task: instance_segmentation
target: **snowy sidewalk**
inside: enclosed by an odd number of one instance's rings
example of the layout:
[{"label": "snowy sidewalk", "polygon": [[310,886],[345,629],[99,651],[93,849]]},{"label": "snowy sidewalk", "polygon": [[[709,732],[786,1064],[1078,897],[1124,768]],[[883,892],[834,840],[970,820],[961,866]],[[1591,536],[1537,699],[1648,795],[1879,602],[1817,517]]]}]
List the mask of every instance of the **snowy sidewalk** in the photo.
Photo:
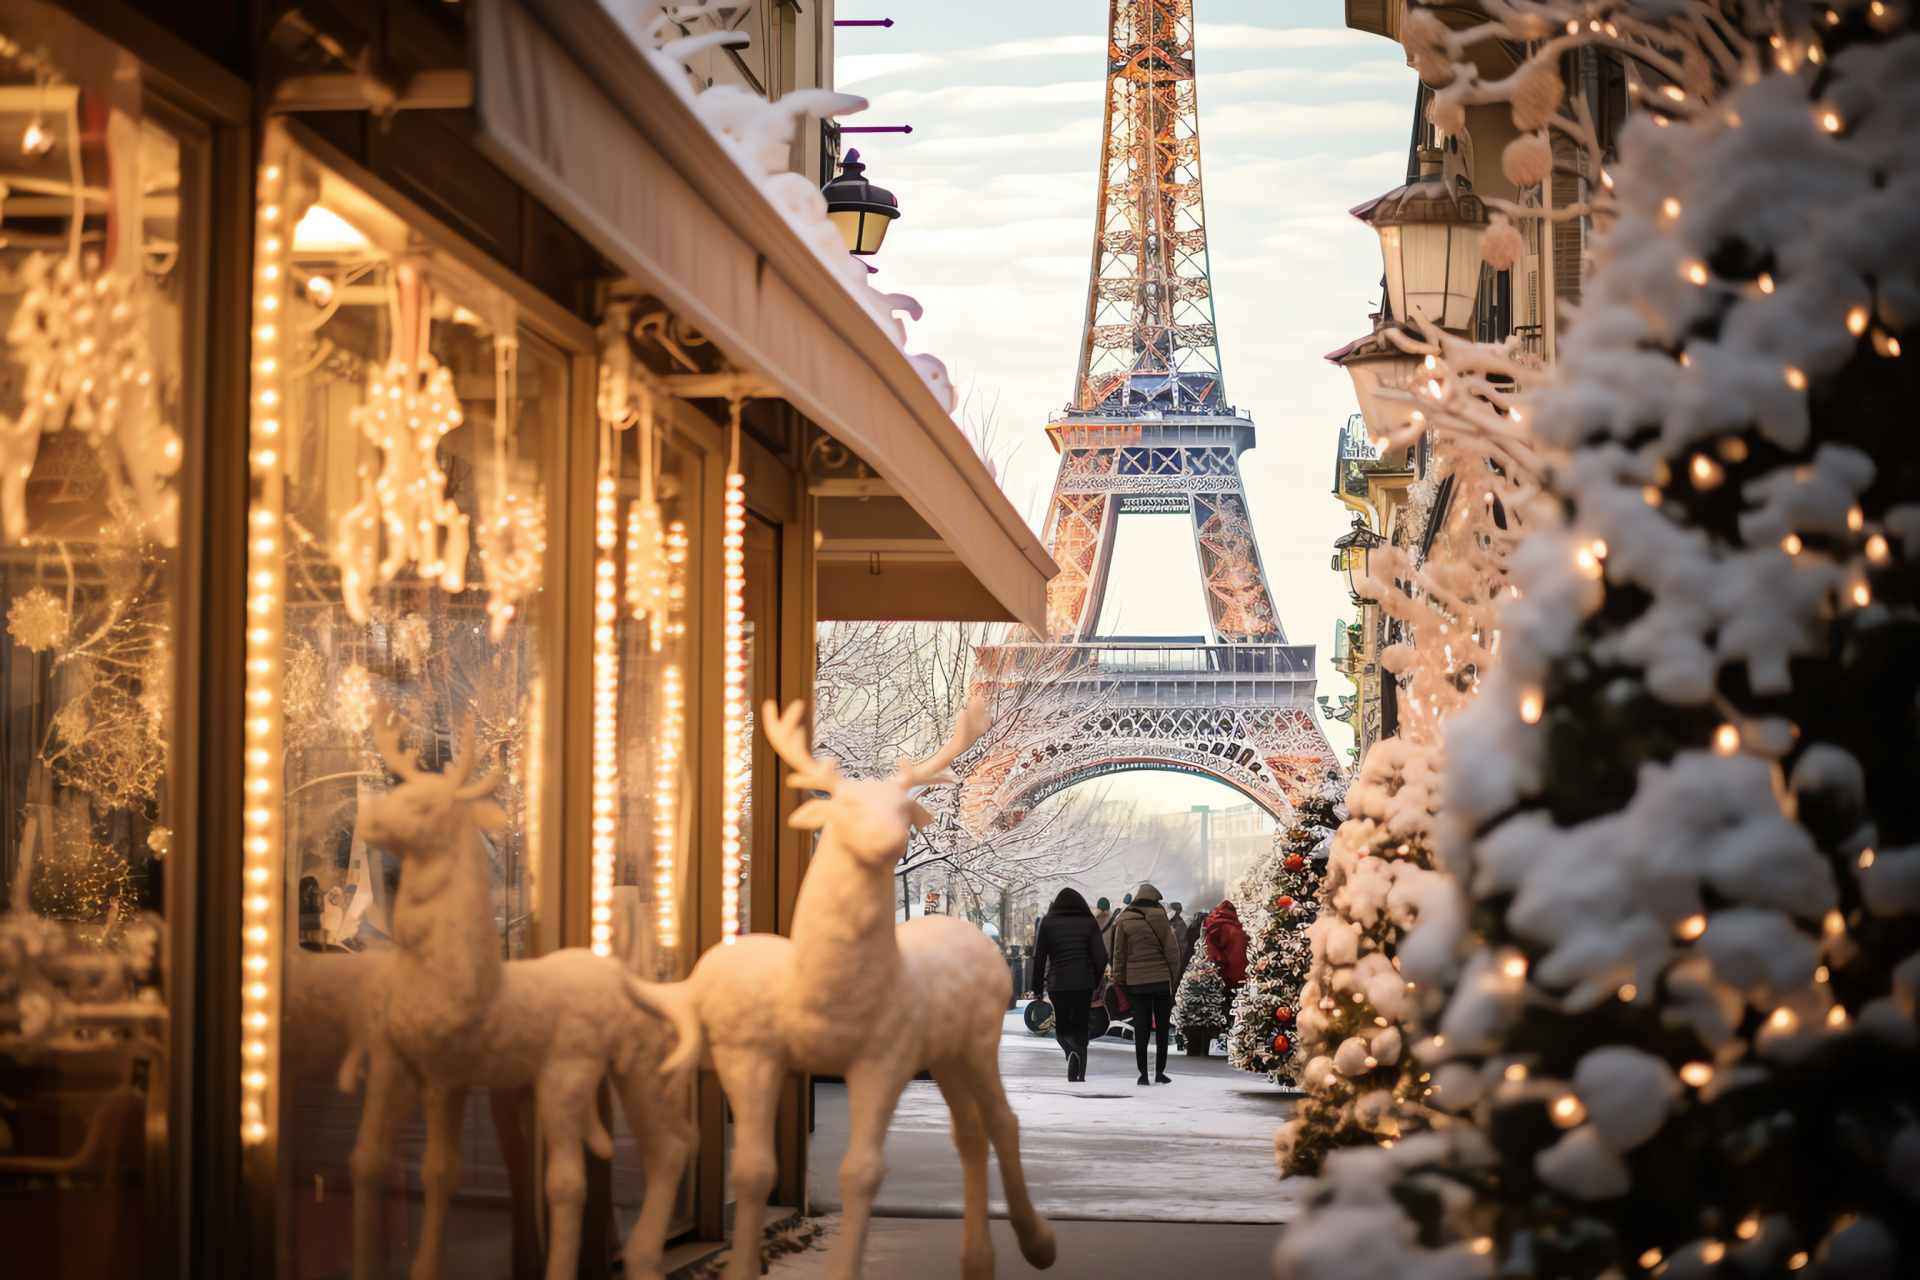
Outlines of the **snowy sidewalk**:
[{"label": "snowy sidewalk", "polygon": [[[1261,1078],[1232,1070],[1221,1058],[1168,1057],[1172,1085],[1139,1087],[1131,1043],[1109,1038],[1093,1043],[1086,1083],[1068,1084],[1062,1055],[1052,1038],[1031,1037],[1013,1012],[1002,1041],[1001,1066],[1010,1101],[1021,1122],[1021,1151],[1031,1193],[1039,1210],[1051,1218],[1141,1222],[1280,1223],[1291,1219],[1305,1180],[1280,1181],[1272,1156],[1272,1132],[1291,1112],[1294,1100]],[[888,1169],[874,1212],[891,1217],[958,1217],[962,1202],[960,1167],[950,1139],[948,1110],[933,1082],[910,1084],[891,1123],[885,1150]],[[834,1212],[841,1206],[836,1174],[848,1137],[844,1086],[818,1084],[809,1189],[814,1213]],[[991,1173],[992,1212],[1004,1215],[1004,1198],[996,1162]]]},{"label": "snowy sidewalk", "polygon": [[[1009,1223],[998,1219],[992,1223],[997,1276],[1060,1280],[1112,1280],[1139,1277],[1207,1276],[1251,1280],[1270,1275],[1279,1229],[1272,1225],[1056,1221],[1057,1260],[1049,1271],[1035,1271],[1020,1255]],[[876,1218],[869,1227],[864,1272],[874,1280],[899,1280],[906,1277],[948,1277],[957,1275],[961,1225],[957,1220]],[[820,1280],[827,1275],[835,1222],[829,1218],[822,1240],[810,1250],[772,1260],[766,1280]]]}]

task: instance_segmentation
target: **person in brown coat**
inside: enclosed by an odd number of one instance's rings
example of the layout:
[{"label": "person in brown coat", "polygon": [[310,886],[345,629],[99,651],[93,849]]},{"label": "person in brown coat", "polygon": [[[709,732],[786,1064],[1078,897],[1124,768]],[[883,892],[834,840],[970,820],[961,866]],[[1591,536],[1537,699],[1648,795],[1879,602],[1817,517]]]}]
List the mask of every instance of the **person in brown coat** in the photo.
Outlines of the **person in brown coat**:
[{"label": "person in brown coat", "polygon": [[1148,1085],[1146,1039],[1150,1027],[1156,1039],[1156,1069],[1154,1079],[1159,1083],[1172,1083],[1165,1073],[1174,987],[1180,968],[1180,949],[1163,907],[1159,890],[1150,883],[1142,883],[1117,919],[1112,950],[1112,979],[1125,988],[1132,1010],[1139,1085]]}]

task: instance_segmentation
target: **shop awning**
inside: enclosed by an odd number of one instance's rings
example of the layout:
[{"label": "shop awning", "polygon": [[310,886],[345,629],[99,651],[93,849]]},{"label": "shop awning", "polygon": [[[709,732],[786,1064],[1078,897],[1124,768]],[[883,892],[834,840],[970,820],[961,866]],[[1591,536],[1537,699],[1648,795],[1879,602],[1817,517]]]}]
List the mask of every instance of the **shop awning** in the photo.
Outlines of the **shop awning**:
[{"label": "shop awning", "polygon": [[893,590],[877,592],[864,613],[844,607],[844,592],[864,585],[822,561],[820,616],[980,619],[1005,616],[1044,630],[1046,582],[1058,569],[916,370],[712,137],[706,127],[594,0],[481,0],[473,29],[478,145],[611,260],[717,343],[735,365],[754,374],[871,466],[924,527],[919,575],[930,584],[944,576],[953,590],[926,592],[891,613]]}]

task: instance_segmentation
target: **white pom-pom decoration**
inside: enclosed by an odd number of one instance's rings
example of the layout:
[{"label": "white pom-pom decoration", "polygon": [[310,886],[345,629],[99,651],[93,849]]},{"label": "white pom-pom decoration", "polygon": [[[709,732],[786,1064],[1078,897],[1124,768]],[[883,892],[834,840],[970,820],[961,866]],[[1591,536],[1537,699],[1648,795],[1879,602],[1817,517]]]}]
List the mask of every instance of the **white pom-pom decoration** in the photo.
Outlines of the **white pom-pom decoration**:
[{"label": "white pom-pom decoration", "polygon": [[1543,131],[1520,135],[1507,144],[1502,153],[1502,173],[1517,186],[1525,187],[1544,183],[1550,175],[1552,162],[1552,150],[1548,135]]},{"label": "white pom-pom decoration", "polygon": [[1484,261],[1496,271],[1511,270],[1524,255],[1524,241],[1520,232],[1505,215],[1495,214],[1481,240],[1481,255]]}]

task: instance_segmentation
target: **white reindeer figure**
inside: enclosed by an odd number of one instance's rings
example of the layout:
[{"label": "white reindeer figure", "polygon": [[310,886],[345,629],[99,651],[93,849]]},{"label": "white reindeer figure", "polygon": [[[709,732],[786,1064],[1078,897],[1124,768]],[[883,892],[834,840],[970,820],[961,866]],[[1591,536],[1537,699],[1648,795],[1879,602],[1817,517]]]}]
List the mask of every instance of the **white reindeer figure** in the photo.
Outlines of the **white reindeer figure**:
[{"label": "white reindeer figure", "polygon": [[366,842],[401,856],[402,874],[392,914],[396,942],[371,991],[367,1093],[351,1164],[354,1192],[354,1280],[383,1276],[384,1179],[396,1128],[422,1096],[428,1135],[422,1169],[426,1203],[412,1280],[438,1280],[451,1200],[460,1178],[460,1127],[470,1089],[535,1087],[537,1121],[546,1152],[545,1188],[549,1209],[547,1280],[572,1280],[576,1273],[586,1182],[582,1142],[606,1159],[613,1148],[596,1108],[599,1081],[610,1072],[640,1149],[647,1189],[643,1210],[624,1248],[626,1275],[656,1278],[676,1187],[695,1139],[685,1112],[685,1075],[662,1071],[669,1028],[635,1010],[627,988],[632,976],[615,961],[576,947],[528,961],[503,961],[492,901],[489,863],[478,832],[506,825],[506,814],[488,798],[498,784],[496,772],[468,781],[477,761],[470,723],[445,773],[424,772],[400,746],[405,723],[382,704],[375,717],[374,741],[401,784],[358,813],[357,832]]},{"label": "white reindeer figure", "polygon": [[792,1070],[845,1077],[852,1133],[840,1171],[844,1220],[830,1265],[831,1280],[854,1280],[860,1273],[871,1205],[884,1175],[883,1140],[900,1093],[920,1069],[929,1069],[947,1101],[964,1173],[965,1221],[960,1259],[965,1280],[990,1280],[995,1265],[987,1215],[989,1139],[1000,1163],[1010,1214],[1024,1256],[1037,1267],[1050,1267],[1056,1253],[1053,1231],[1030,1203],[1020,1162],[1017,1121],[1002,1089],[997,1055],[1012,981],[999,949],[978,929],[953,917],[926,917],[895,925],[892,869],[905,848],[910,823],[930,821],[911,793],[920,785],[955,781],[944,769],[987,728],[984,706],[972,704],[942,750],[918,765],[904,758],[891,780],[851,780],[812,755],[797,701],[780,717],[771,701],[764,708],[767,738],[793,771],[790,786],[827,793],[800,806],[790,821],[798,829],[823,829],[796,902],[791,938],[755,933],[705,953],[687,982],[665,985],[634,983],[635,999],[673,1020],[681,1039],[665,1070],[692,1068],[706,1046],[734,1114],[735,1226],[726,1280],[752,1280],[760,1274],[759,1247],[763,1210],[775,1178],[774,1130],[779,1086]]}]

